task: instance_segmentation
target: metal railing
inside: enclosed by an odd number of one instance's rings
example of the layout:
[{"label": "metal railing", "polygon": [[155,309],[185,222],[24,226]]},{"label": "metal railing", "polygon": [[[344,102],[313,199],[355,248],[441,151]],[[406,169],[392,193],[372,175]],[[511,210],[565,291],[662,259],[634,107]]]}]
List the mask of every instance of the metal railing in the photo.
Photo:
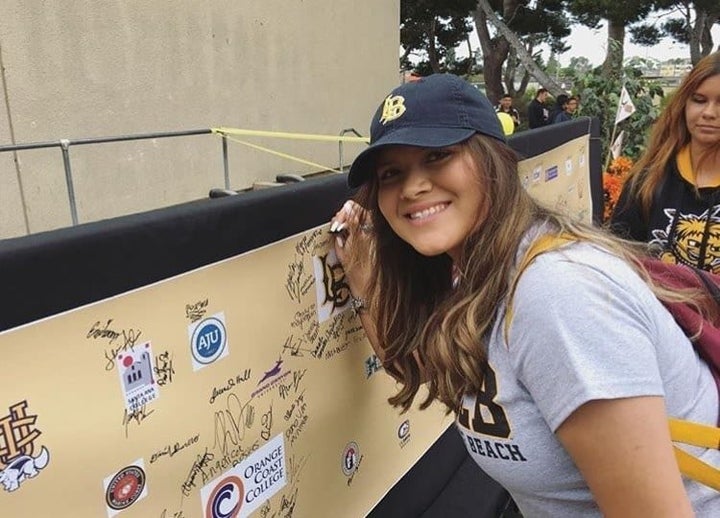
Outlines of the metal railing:
[{"label": "metal railing", "polygon": [[[344,163],[343,146],[343,142],[341,139],[339,142],[339,165],[338,169],[340,172],[344,172]],[[348,133],[353,133],[355,136],[360,137],[364,136],[359,133],[353,128],[347,128],[342,130],[338,135],[342,137]]]},{"label": "metal railing", "polygon": [[[162,132],[142,134],[76,139],[62,139],[55,141],[41,142],[0,146],[0,152],[17,151],[57,147],[61,149],[71,216],[73,225],[78,225],[77,208],[74,191],[70,153],[70,147],[73,146],[128,141],[175,137],[206,134],[212,134],[212,129],[199,129],[173,132]],[[229,170],[227,160],[227,146],[225,137],[223,135],[223,155],[225,170],[225,186],[229,189]]]},{"label": "metal railing", "polygon": [[[71,216],[73,225],[78,225],[77,207],[73,182],[72,167],[70,157],[70,147],[82,145],[165,138],[212,134],[212,129],[202,129],[168,132],[160,132],[140,134],[77,139],[62,139],[53,141],[8,145],[0,145],[0,152],[20,151],[56,147],[61,149]],[[230,190],[230,178],[227,137],[221,133],[224,180],[224,190]],[[339,141],[339,170],[344,172],[343,142]],[[353,128],[341,130],[340,137],[352,131],[357,137],[363,137]]]}]

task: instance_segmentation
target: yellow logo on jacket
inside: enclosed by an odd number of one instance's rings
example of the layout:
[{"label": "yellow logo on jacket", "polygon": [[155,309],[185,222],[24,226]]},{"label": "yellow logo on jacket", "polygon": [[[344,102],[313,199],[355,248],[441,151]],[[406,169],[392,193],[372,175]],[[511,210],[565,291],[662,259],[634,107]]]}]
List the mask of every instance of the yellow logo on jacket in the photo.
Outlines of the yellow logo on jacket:
[{"label": "yellow logo on jacket", "polygon": [[379,121],[384,125],[399,118],[405,113],[406,109],[404,102],[405,101],[404,97],[397,95],[396,96],[390,95],[385,99],[383,106],[382,114]]}]

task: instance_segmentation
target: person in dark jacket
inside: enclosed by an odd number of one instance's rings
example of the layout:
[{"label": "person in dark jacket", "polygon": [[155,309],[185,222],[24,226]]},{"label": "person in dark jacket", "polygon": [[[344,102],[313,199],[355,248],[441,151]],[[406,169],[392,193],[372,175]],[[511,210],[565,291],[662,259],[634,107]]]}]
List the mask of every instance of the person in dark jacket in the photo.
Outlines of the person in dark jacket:
[{"label": "person in dark jacket", "polygon": [[577,107],[577,100],[574,96],[568,97],[561,94],[558,98],[558,102],[560,102],[560,97],[564,97],[560,110],[555,113],[552,120],[552,124],[573,120],[572,119]]},{"label": "person in dark jacket", "polygon": [[629,239],[648,242],[661,258],[667,262],[684,264],[720,274],[720,52],[715,52],[702,59],[685,78],[653,127],[646,151],[630,172],[611,219],[610,226],[613,231]]},{"label": "person in dark jacket", "polygon": [[544,88],[539,88],[535,97],[528,105],[528,125],[530,129],[546,126],[549,122],[549,112],[544,103],[545,103],[549,92]]}]

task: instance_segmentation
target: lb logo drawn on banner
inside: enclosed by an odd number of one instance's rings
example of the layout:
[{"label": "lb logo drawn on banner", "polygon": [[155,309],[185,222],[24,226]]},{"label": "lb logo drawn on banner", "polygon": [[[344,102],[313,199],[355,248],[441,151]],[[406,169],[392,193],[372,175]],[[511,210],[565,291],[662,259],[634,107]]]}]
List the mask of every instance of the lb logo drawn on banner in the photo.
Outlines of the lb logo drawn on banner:
[{"label": "lb logo drawn on banner", "polygon": [[6,491],[11,492],[18,490],[23,482],[38,475],[49,463],[49,453],[45,446],[41,447],[38,453],[34,455],[38,437],[43,433],[34,427],[38,415],[28,415],[26,411],[28,406],[27,401],[21,401],[9,407],[9,414],[0,418],[0,483]]},{"label": "lb logo drawn on banner", "polygon": [[334,250],[330,250],[327,255],[313,256],[313,264],[316,287],[318,322],[321,323],[349,308],[350,296],[350,289],[346,279],[344,270]]},{"label": "lb logo drawn on banner", "polygon": [[124,351],[116,356],[116,364],[128,412],[134,412],[159,397],[159,390],[154,375],[154,358],[149,341],[131,350]]},{"label": "lb logo drawn on banner", "polygon": [[116,473],[104,479],[104,484],[106,507],[109,518],[111,518],[147,495],[146,476],[144,470],[144,464],[143,459],[138,459],[130,465],[123,468]]},{"label": "lb logo drawn on banner", "polygon": [[243,503],[244,487],[242,480],[237,476],[231,475],[223,478],[214,488],[208,499],[205,515],[206,518],[236,518],[239,514]]},{"label": "lb logo drawn on banner", "polygon": [[203,319],[199,322],[193,323],[188,327],[193,368],[196,371],[209,365],[229,354],[228,341],[224,313],[222,312]]}]

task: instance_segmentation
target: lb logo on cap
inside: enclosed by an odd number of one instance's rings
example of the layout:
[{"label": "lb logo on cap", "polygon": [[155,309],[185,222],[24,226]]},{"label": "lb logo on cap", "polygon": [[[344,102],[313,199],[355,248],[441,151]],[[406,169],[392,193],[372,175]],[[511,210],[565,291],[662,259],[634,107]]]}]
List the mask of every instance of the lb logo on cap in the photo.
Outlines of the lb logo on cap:
[{"label": "lb logo on cap", "polygon": [[385,99],[380,122],[384,125],[399,118],[405,113],[406,109],[404,102],[405,100],[404,96],[395,95],[397,96],[390,95]]}]

